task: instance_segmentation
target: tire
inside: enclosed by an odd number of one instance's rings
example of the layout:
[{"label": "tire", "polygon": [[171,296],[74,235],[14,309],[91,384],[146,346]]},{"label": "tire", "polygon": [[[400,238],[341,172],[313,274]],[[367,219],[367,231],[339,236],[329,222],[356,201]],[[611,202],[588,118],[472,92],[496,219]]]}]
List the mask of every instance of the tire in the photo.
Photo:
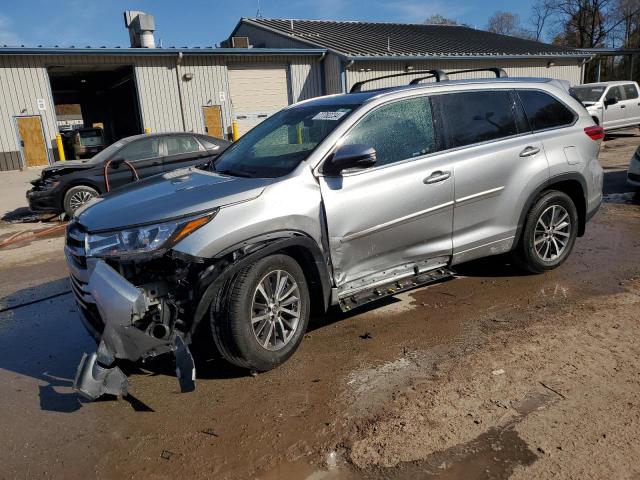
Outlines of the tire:
[{"label": "tire", "polygon": [[[237,366],[260,372],[272,369],[286,361],[297,349],[306,331],[309,319],[310,299],[306,280],[300,265],[291,257],[281,254],[275,254],[261,259],[240,271],[231,281],[210,307],[211,332],[217,349],[227,361]],[[279,277],[282,285],[280,289],[281,299],[276,301],[270,296]],[[267,296],[272,298],[273,302],[268,302]]]},{"label": "tire", "polygon": [[90,186],[80,185],[69,188],[65,194],[63,201],[63,208],[66,214],[70,217],[72,217],[76,209],[83,205],[92,198],[99,196],[99,192]]},{"label": "tire", "polygon": [[[522,236],[516,252],[516,258],[519,264],[526,270],[532,273],[541,273],[556,268],[566,261],[572,250],[577,236],[578,226],[578,214],[574,203],[568,195],[560,191],[550,190],[541,193],[527,215]],[[549,225],[555,225],[555,229],[550,229]]]}]

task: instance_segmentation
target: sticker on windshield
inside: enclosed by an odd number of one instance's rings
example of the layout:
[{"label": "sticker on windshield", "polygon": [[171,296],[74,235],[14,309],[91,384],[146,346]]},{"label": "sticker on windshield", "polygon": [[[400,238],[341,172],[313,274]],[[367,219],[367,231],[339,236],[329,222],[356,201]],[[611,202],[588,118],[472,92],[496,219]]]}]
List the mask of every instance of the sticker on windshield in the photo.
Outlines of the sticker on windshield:
[{"label": "sticker on windshield", "polygon": [[338,120],[346,114],[348,112],[342,111],[329,111],[327,112],[320,112],[315,115],[312,119],[313,120],[329,120],[334,121]]}]

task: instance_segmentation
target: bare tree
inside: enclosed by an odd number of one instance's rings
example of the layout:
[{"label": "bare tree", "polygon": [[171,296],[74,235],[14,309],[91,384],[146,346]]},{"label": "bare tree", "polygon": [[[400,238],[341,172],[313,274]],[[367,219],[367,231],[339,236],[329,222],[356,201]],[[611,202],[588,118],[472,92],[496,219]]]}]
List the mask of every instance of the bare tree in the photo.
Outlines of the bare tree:
[{"label": "bare tree", "polygon": [[493,14],[489,19],[487,27],[487,31],[499,34],[512,36],[529,39],[532,38],[532,33],[524,29],[520,25],[520,20],[518,15],[511,12],[505,12],[499,11]]},{"label": "bare tree", "polygon": [[548,25],[553,18],[555,2],[552,0],[538,0],[533,6],[531,10],[531,35],[533,39],[538,41],[542,40],[543,35],[549,25]]},{"label": "bare tree", "polygon": [[427,17],[423,23],[431,25],[460,25],[456,20],[448,18],[438,14]]}]

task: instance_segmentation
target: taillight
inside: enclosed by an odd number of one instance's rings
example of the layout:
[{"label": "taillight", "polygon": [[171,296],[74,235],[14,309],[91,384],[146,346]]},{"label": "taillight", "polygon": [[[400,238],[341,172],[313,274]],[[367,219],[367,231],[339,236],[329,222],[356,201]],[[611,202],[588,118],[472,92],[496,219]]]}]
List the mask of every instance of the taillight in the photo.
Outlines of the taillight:
[{"label": "taillight", "polygon": [[584,128],[584,132],[593,140],[600,140],[604,139],[605,135],[604,129],[601,126],[597,125],[596,125]]}]

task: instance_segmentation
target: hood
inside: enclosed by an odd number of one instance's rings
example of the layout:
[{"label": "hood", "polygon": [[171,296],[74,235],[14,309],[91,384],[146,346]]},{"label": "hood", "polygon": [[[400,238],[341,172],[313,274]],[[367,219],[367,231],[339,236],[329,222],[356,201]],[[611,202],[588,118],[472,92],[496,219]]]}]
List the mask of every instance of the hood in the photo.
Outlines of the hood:
[{"label": "hood", "polygon": [[78,222],[91,232],[101,230],[118,229],[139,224],[160,222],[176,217],[185,216],[235,203],[251,200],[259,196],[267,185],[274,179],[229,177],[197,169],[183,169],[148,178],[128,185],[102,197],[96,199],[77,211],[75,216]]},{"label": "hood", "polygon": [[42,178],[60,172],[64,173],[63,170],[72,170],[87,169],[96,165],[85,160],[69,160],[67,161],[57,161],[50,165],[42,169]]}]

